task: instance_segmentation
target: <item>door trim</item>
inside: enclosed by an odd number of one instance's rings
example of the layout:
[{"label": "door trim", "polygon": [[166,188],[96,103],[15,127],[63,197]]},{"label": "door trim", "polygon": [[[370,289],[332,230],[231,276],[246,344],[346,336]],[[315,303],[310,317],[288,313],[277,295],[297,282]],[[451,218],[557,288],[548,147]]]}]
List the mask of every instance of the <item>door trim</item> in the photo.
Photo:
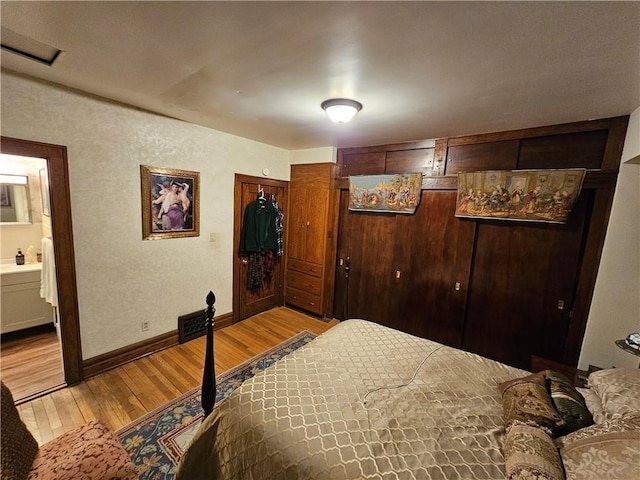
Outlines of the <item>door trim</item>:
[{"label": "door trim", "polygon": [[50,188],[51,217],[55,257],[61,331],[62,352],[65,382],[69,385],[77,383],[82,380],[82,356],[79,321],[73,235],[67,155],[66,146],[48,144],[1,136],[1,152],[7,154],[43,158],[47,160]]},{"label": "door trim", "polygon": [[[286,191],[288,196],[289,181],[279,180],[240,174],[236,173],[234,183],[234,223],[233,246],[232,254],[233,258],[233,319],[232,323],[237,323],[240,319],[240,263],[238,260],[238,247],[240,243],[241,233],[243,220],[242,203],[242,183],[249,183],[282,188]],[[286,208],[286,199],[278,199],[278,203],[284,211]],[[286,249],[287,219],[287,213],[285,210],[285,247]],[[281,268],[281,275],[280,284],[283,284],[285,267]]]}]

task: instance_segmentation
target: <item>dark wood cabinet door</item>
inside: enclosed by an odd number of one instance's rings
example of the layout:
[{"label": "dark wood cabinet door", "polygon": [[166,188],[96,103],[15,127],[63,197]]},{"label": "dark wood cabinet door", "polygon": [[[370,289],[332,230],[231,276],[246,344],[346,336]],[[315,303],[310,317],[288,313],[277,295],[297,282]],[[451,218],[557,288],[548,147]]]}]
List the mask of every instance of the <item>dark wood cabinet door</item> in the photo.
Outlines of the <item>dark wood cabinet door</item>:
[{"label": "dark wood cabinet door", "polygon": [[[349,212],[347,208],[348,192],[342,194],[342,206],[339,245],[339,262],[336,279],[335,316],[345,318],[344,307],[348,298],[348,316],[352,318],[365,318],[410,333],[454,346],[460,346],[467,288],[473,245],[474,223],[458,219],[454,217],[456,191],[423,191],[418,209],[414,215]],[[350,265],[348,284],[344,277],[344,265],[348,257]]]},{"label": "dark wood cabinet door", "polygon": [[[338,247],[338,267],[336,271],[336,287],[334,301],[334,316],[341,319],[352,318],[360,318],[396,328],[395,318],[392,314],[398,295],[398,285],[394,280],[395,269],[393,264],[395,244],[399,234],[396,230],[395,216],[387,214],[376,214],[364,212],[353,212],[348,210],[349,192],[344,190],[341,195],[341,207],[340,235]],[[349,264],[349,279],[345,278],[345,268]]]},{"label": "dark wood cabinet door", "polygon": [[397,264],[403,266],[402,285],[396,302],[397,306],[394,314],[404,325],[404,331],[456,347],[461,345],[467,290],[475,228],[475,224],[455,217],[456,191],[425,191],[421,194],[421,202],[415,214],[407,216],[398,215],[396,219],[396,231],[401,233],[402,239],[398,242],[396,252]]},{"label": "dark wood cabinet door", "polygon": [[462,348],[513,366],[526,369],[530,368],[531,354],[561,362],[568,329],[579,271],[587,214],[590,194],[584,191],[571,214],[569,222],[563,225],[478,221],[466,320]]}]

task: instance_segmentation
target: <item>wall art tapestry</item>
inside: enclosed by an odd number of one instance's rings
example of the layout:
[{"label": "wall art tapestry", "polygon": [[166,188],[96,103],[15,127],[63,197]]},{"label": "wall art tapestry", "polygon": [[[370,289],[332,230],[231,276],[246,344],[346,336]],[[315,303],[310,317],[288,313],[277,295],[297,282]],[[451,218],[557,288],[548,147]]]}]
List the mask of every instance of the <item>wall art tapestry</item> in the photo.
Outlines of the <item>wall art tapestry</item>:
[{"label": "wall art tapestry", "polygon": [[401,174],[349,176],[349,185],[350,197],[349,210],[354,211],[387,212],[410,214],[414,213],[419,203],[422,183],[422,173],[407,173]]},{"label": "wall art tapestry", "polygon": [[455,216],[460,217],[559,223],[565,223],[580,193],[586,169],[559,169],[557,170],[530,170],[496,171],[462,172],[458,174],[458,194]]},{"label": "wall art tapestry", "polygon": [[184,170],[170,169],[141,165],[142,225],[142,239],[158,239],[199,236],[199,173]]}]

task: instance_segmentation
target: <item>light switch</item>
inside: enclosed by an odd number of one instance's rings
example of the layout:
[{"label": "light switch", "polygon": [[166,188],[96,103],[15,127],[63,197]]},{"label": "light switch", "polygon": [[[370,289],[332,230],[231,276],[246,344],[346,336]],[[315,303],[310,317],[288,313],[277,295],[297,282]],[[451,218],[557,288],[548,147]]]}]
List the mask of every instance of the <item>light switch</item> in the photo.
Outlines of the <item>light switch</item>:
[{"label": "light switch", "polygon": [[216,242],[217,238],[217,237],[216,233],[212,232],[210,234],[210,242]]}]

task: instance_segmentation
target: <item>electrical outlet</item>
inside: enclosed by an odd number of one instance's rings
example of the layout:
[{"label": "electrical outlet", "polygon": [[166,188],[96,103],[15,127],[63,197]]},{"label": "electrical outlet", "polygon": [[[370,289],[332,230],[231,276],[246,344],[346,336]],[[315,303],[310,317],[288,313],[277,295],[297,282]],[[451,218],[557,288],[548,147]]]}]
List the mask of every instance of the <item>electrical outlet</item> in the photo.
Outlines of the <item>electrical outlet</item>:
[{"label": "electrical outlet", "polygon": [[147,321],[142,321],[141,324],[141,331],[148,331],[149,329],[149,322]]}]

